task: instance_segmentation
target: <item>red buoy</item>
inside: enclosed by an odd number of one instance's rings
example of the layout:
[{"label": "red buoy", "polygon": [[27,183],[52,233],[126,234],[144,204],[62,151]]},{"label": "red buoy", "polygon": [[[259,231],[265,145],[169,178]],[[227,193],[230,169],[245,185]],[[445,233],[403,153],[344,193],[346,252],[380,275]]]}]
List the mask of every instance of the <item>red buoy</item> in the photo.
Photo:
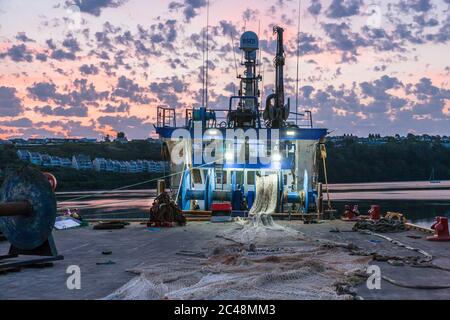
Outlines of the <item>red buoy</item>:
[{"label": "red buoy", "polygon": [[381,217],[381,209],[379,205],[372,205],[371,208],[368,213],[370,217],[371,220],[379,220]]},{"label": "red buoy", "polygon": [[450,241],[450,236],[449,232],[448,219],[447,217],[436,217],[436,222],[430,227],[435,231],[435,235],[431,237],[427,237],[427,240],[432,241]]}]

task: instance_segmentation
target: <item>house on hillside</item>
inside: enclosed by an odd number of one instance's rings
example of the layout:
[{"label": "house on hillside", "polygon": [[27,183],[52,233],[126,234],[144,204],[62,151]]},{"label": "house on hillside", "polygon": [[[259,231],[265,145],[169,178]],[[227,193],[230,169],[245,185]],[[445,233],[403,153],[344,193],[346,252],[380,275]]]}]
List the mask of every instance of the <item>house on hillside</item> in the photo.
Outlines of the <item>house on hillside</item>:
[{"label": "house on hillside", "polygon": [[128,162],[127,163],[127,171],[130,173],[139,173],[143,171],[142,165],[139,165],[137,161],[130,161]]},{"label": "house on hillside", "polygon": [[93,162],[93,164],[94,170],[99,171],[107,171],[107,160],[103,158],[95,158]]},{"label": "house on hillside", "polygon": [[137,172],[142,173],[140,172],[145,172],[144,167],[144,161],[140,160],[137,160],[136,163],[137,168]]},{"label": "house on hillside", "polygon": [[118,170],[118,166],[116,166],[115,161],[110,159],[107,159],[106,162],[106,171],[109,172],[117,172]]},{"label": "house on hillside", "polygon": [[60,167],[62,166],[61,159],[60,157],[55,156],[51,156],[50,159],[50,166],[53,167]]},{"label": "house on hillside", "polygon": [[31,153],[27,150],[20,149],[16,151],[17,155],[20,160],[30,162],[31,160]]},{"label": "house on hillside", "polygon": [[36,152],[31,152],[30,155],[30,162],[33,164],[38,165],[42,165],[42,157],[40,153]]},{"label": "house on hillside", "polygon": [[117,161],[118,163],[118,170],[119,168],[118,172],[123,173],[128,173],[128,166],[127,162],[123,161]]},{"label": "house on hillside", "polygon": [[41,154],[41,158],[42,162],[41,165],[46,167],[50,167],[52,166],[51,163],[51,157],[47,154]]},{"label": "house on hillside", "polygon": [[91,160],[89,156],[85,155],[74,155],[72,158],[72,167],[77,170],[91,170],[93,169],[93,165]]},{"label": "house on hillside", "polygon": [[72,167],[72,162],[69,158],[61,157],[60,159],[61,163],[61,167],[67,168]]}]

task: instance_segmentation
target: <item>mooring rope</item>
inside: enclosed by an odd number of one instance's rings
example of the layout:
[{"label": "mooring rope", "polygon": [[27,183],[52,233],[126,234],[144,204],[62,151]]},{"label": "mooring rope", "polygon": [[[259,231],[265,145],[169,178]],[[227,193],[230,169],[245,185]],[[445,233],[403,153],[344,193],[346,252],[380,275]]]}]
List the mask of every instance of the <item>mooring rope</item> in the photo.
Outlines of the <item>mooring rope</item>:
[{"label": "mooring rope", "polygon": [[449,289],[450,287],[450,285],[412,285],[399,282],[390,278],[386,276],[382,276],[382,279],[394,285],[405,288],[416,289],[435,290]]},{"label": "mooring rope", "polygon": [[[408,250],[417,252],[425,256],[428,259],[425,261],[414,261],[408,264],[412,267],[421,268],[433,268],[445,271],[450,271],[450,269],[436,265],[432,262],[433,256],[422,249],[409,246],[399,241],[383,235],[369,231],[365,230],[360,233],[374,236],[379,237],[386,240],[391,243],[404,248]],[[391,278],[386,276],[382,276],[382,279],[392,284],[400,287],[414,289],[435,290],[439,290],[446,289],[450,288],[450,285],[421,285],[407,284],[399,282]],[[406,260],[409,258],[397,257],[401,260]]]}]

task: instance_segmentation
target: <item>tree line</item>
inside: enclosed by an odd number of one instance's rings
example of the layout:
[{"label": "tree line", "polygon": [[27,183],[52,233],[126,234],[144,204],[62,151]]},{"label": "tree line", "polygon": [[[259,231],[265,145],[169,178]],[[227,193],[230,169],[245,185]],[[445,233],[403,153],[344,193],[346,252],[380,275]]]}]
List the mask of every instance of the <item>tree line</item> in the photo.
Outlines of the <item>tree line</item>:
[{"label": "tree line", "polygon": [[[330,183],[384,182],[429,180],[432,172],[434,172],[434,179],[439,180],[450,180],[450,149],[439,143],[434,143],[410,140],[406,139],[401,141],[390,141],[386,143],[377,145],[363,144],[350,139],[338,144],[331,142],[326,142],[327,150],[328,179]],[[323,181],[323,173],[321,169],[321,181]]]}]

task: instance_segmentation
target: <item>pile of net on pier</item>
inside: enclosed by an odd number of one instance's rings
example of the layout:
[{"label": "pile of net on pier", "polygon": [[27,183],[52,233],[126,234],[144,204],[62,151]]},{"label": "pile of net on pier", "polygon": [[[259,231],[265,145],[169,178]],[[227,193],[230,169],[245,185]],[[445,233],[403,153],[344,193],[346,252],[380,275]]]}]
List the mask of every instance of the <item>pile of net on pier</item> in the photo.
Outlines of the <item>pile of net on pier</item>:
[{"label": "pile of net on pier", "polygon": [[368,230],[374,232],[384,233],[385,232],[398,232],[406,230],[406,227],[404,222],[400,220],[394,219],[382,218],[378,220],[361,220],[356,223],[353,228],[353,231]]},{"label": "pile of net on pier", "polygon": [[[341,288],[351,281],[361,280],[355,274],[364,270],[371,258],[349,255],[345,248],[324,246],[316,242],[304,240],[302,234],[287,230],[270,228],[265,231],[265,238],[260,236],[245,244],[225,240],[221,237],[212,241],[205,256],[182,258],[130,270],[136,277],[116,291],[104,298],[112,300],[156,300],[160,299],[181,300],[242,300],[281,300],[285,299],[312,300],[322,299],[329,300],[354,299],[348,292],[341,293]],[[223,236],[240,239],[239,233],[242,229],[238,224]]]},{"label": "pile of net on pier", "polygon": [[176,203],[171,199],[170,195],[166,192],[159,195],[154,201],[152,206],[150,210],[150,217],[149,224],[177,223],[179,225],[186,225],[186,218]]}]

